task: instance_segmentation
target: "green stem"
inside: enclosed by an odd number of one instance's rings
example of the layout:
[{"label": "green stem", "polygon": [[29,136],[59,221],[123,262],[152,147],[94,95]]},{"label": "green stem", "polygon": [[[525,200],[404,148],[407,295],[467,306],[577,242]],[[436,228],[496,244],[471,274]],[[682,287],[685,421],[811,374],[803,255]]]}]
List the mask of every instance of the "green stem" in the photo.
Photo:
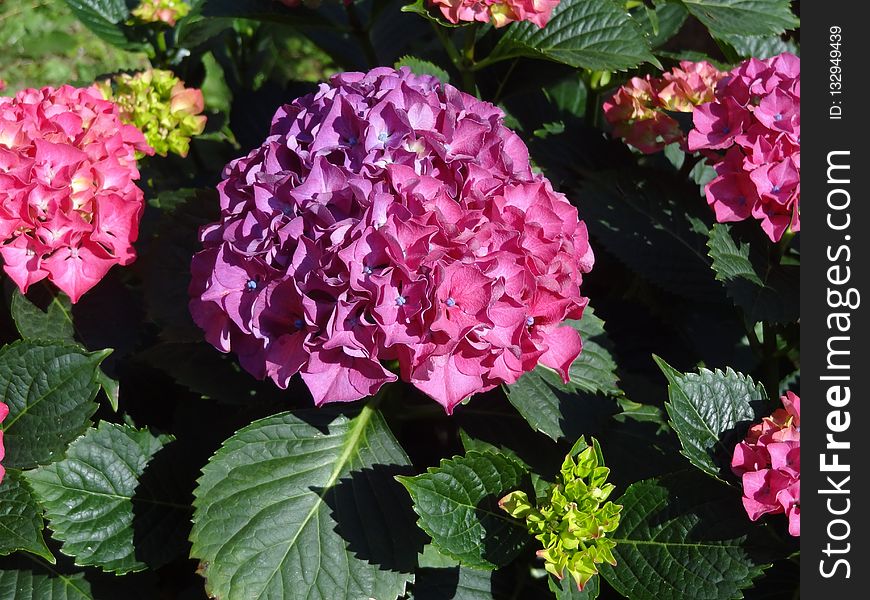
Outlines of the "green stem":
[{"label": "green stem", "polygon": [[355,7],[354,2],[345,3],[346,11],[353,35],[357,38],[362,48],[369,66],[369,67],[376,67],[379,63],[376,52],[371,40],[369,32],[363,24]]},{"label": "green stem", "polygon": [[500,82],[492,101],[494,104],[498,104],[500,100],[505,87],[518,63],[518,59],[514,59],[511,64],[507,71],[507,72]]},{"label": "green stem", "polygon": [[466,28],[466,36],[462,54],[462,66],[461,70],[463,91],[476,96],[476,88],[474,71],[475,59],[475,44],[480,23],[476,22]]}]

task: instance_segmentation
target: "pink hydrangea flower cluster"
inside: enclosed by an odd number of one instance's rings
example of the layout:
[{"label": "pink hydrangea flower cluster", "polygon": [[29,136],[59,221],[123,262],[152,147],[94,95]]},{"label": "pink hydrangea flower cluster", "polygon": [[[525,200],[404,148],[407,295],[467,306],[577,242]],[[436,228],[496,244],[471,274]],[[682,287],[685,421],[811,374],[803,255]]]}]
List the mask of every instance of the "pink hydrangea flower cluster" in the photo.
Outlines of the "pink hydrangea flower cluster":
[{"label": "pink hydrangea flower cluster", "polygon": [[784,407],[750,428],[747,438],[736,446],[732,462],[732,471],[743,479],[743,504],[751,520],[755,521],[763,515],[785,513],[789,521],[789,533],[794,536],[800,536],[800,398],[790,391],[781,399]]},{"label": "pink hydrangea flower cluster", "polygon": [[531,172],[527,147],[503,123],[502,111],[430,76],[416,76],[406,69],[377,68],[369,72],[337,74],[317,91],[280,108],[273,119],[270,135],[259,148],[227,165],[220,185],[221,220],[202,228],[204,249],[193,258],[190,312],[218,349],[238,353],[243,368],[284,388],[298,371],[318,404],[364,398],[398,377],[387,366],[398,369],[402,378],[442,404],[448,413],[466,397],[516,379],[540,363],[557,370],[567,381],[569,367],[582,348],[578,332],[562,321],[580,318],[587,300],[579,294],[583,275],[594,265],[586,229],[575,208],[542,177]]},{"label": "pink hydrangea flower cluster", "polygon": [[677,121],[664,111],[691,113],[696,106],[714,100],[715,85],[725,74],[706,61],[697,62],[683,61],[679,65],[659,78],[648,75],[643,78],[634,77],[617,91],[603,106],[605,118],[613,127],[613,133],[645,154],[650,154],[661,151],[668,145],[676,142],[685,145],[685,137]]},{"label": "pink hydrangea flower cluster", "polygon": [[749,59],[736,68],[717,87],[715,100],[696,109],[693,115],[694,129],[690,132],[688,140],[690,150],[705,150],[713,163],[718,176],[706,185],[706,196],[719,222],[741,221],[751,217],[761,220],[761,226],[772,241],[779,241],[786,230],[799,231],[800,171],[800,59],[792,54],[785,53],[766,60]]},{"label": "pink hydrangea flower cluster", "polygon": [[540,28],[545,27],[551,16],[553,9],[559,4],[559,0],[431,0],[432,5],[437,6],[448,21],[452,23],[467,22],[491,22],[496,28],[501,27],[515,21],[528,21]]},{"label": "pink hydrangea flower cluster", "polygon": [[105,100],[96,87],[82,89],[63,85],[59,88],[25,89],[13,97],[0,97],[0,251],[6,272],[24,293],[34,283],[46,278],[76,301],[100,280],[114,264],[127,265],[136,258],[133,246],[143,208],[143,194],[133,181],[139,178],[134,152],[152,153],[142,133],[134,127],[122,123],[116,105]]}]

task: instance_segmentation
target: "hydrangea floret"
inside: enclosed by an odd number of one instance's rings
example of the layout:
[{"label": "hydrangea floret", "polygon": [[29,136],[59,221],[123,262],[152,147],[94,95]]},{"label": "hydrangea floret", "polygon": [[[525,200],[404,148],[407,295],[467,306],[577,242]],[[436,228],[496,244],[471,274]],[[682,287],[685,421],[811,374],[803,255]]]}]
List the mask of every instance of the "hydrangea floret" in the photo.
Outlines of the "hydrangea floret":
[{"label": "hydrangea floret", "polygon": [[781,398],[783,408],[777,409],[772,414],[750,428],[746,438],[735,447],[732,462],[732,471],[741,478],[743,489],[743,504],[750,519],[755,521],[765,514],[787,514],[789,533],[793,536],[800,537],[800,398],[791,391]]},{"label": "hydrangea floret", "polygon": [[135,18],[144,23],[164,23],[171,27],[175,26],[177,20],[186,16],[190,11],[192,7],[183,0],[143,0],[140,4],[131,11],[131,15]]},{"label": "hydrangea floret", "polygon": [[558,4],[560,0],[431,0],[431,4],[438,7],[447,21],[456,24],[462,22],[476,22],[491,23],[498,28],[515,21],[528,21],[540,28],[546,26],[553,10]]},{"label": "hydrangea floret", "polygon": [[616,561],[612,552],[617,543],[605,535],[616,530],[619,524],[622,507],[607,500],[615,487],[606,481],[611,470],[605,466],[599,443],[593,438],[591,447],[581,438],[566,458],[561,468],[559,481],[551,487],[548,495],[533,502],[524,491],[513,491],[499,501],[500,507],[516,519],[524,519],[528,530],[544,547],[536,553],[544,560],[546,570],[561,581],[567,571],[581,591],[587,583],[598,571],[597,565],[604,562],[615,565]]},{"label": "hydrangea floret", "polygon": [[191,312],[211,343],[224,352],[236,351],[244,368],[259,378],[269,377],[282,388],[299,371],[317,403],[363,399],[398,377],[384,365],[398,363],[398,376],[442,404],[448,413],[469,396],[516,380],[539,363],[553,368],[568,382],[568,369],[583,347],[578,332],[563,321],[580,318],[588,300],[579,294],[583,277],[594,265],[586,228],[571,203],[530,167],[528,150],[518,136],[503,125],[502,111],[428,75],[415,75],[407,67],[338,74],[313,93],[280,108],[273,118],[270,135],[260,147],[227,165],[219,187],[221,218],[200,231],[204,247],[192,260]]},{"label": "hydrangea floret", "polygon": [[104,96],[118,105],[122,119],[142,131],[148,143],[158,155],[165,156],[170,152],[183,157],[188,154],[191,137],[201,134],[205,127],[207,117],[201,114],[204,109],[204,102],[201,90],[188,87],[169,70],[151,69],[134,74],[120,74],[99,84]]},{"label": "hydrangea floret", "polygon": [[134,127],[123,123],[116,105],[104,99],[97,87],[77,88],[65,85],[59,88],[25,89],[14,96],[0,98],[0,249],[5,271],[24,293],[34,283],[46,278],[69,295],[73,303],[99,282],[114,264],[128,265],[136,258],[132,243],[137,239],[139,222],[144,208],[143,193],[135,184],[139,174],[136,164],[136,153],[152,154],[142,133]]},{"label": "hydrangea floret", "polygon": [[613,134],[645,154],[651,154],[662,150],[671,143],[679,143],[684,146],[686,140],[680,125],[668,112],[691,113],[696,106],[713,100],[716,83],[726,75],[707,62],[682,61],[679,66],[657,78],[647,74],[644,78],[634,77],[619,89],[603,106],[605,118],[613,127]]},{"label": "hydrangea floret", "polygon": [[754,218],[761,221],[761,227],[772,241],[779,241],[787,230],[800,231],[800,59],[788,52],[766,60],[749,59],[733,70],[717,87],[714,100],[697,108],[693,113],[694,129],[689,133],[688,144],[690,151],[703,150],[714,166],[717,176],[705,186],[706,197],[719,222],[731,222]]}]

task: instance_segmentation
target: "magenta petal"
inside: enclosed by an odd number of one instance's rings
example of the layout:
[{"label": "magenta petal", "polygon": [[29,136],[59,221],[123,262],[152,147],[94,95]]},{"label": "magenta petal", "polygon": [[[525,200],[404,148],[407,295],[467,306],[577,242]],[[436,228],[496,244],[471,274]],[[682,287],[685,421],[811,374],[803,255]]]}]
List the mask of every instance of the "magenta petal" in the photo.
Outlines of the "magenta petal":
[{"label": "magenta petal", "polygon": [[547,349],[540,358],[540,363],[557,371],[565,383],[570,382],[569,370],[572,363],[579,355],[582,349],[582,343],[579,333],[571,326],[558,327],[545,338]]}]

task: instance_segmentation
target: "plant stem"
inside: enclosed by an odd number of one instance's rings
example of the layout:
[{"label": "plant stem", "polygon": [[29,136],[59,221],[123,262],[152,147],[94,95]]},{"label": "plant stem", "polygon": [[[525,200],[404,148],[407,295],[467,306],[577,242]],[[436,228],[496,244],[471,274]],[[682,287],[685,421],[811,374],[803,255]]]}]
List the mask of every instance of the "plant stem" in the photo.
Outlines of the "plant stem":
[{"label": "plant stem", "polygon": [[474,54],[478,29],[480,24],[476,22],[466,28],[466,36],[462,56],[462,65],[461,69],[463,90],[469,94],[476,95],[476,88],[474,70],[475,59]]},{"label": "plant stem", "polygon": [[443,27],[433,22],[431,22],[432,27],[443,46],[455,68],[461,72],[462,68],[462,59],[458,51]]},{"label": "plant stem", "polygon": [[364,53],[369,67],[375,67],[379,63],[375,49],[371,41],[368,29],[363,25],[358,13],[353,2],[345,3],[345,8],[353,35],[356,37],[360,44]]}]

